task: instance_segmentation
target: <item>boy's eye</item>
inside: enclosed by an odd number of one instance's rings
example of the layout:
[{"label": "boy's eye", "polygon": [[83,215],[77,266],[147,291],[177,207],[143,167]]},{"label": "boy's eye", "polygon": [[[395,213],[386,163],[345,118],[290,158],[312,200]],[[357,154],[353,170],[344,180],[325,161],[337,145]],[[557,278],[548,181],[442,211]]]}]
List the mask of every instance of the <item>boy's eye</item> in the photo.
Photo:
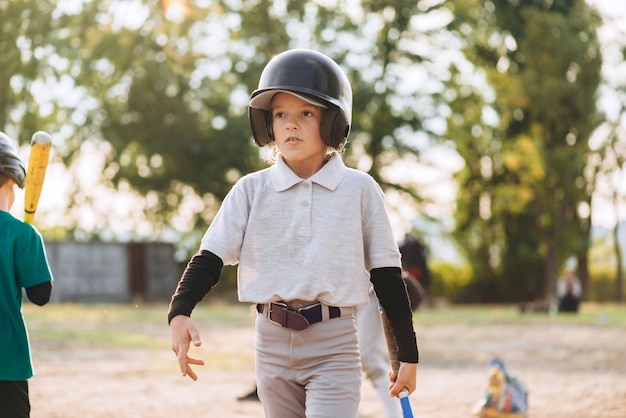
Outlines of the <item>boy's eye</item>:
[{"label": "boy's eye", "polygon": [[303,115],[308,117],[313,115],[314,114],[310,111],[305,111],[304,110]]}]

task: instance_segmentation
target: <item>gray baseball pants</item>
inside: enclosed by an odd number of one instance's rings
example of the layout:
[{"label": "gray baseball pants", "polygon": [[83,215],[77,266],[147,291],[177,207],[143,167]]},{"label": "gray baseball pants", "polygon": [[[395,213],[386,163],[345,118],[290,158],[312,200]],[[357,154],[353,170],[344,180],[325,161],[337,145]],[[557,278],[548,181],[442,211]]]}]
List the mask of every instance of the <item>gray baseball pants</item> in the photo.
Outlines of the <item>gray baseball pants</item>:
[{"label": "gray baseball pants", "polygon": [[259,396],[267,418],[357,418],[360,401],[362,374],[354,314],[351,308],[342,310],[340,318],[328,319],[311,325],[303,330],[294,330],[282,327],[269,322],[265,314],[258,314],[256,319],[255,362],[258,390]]}]

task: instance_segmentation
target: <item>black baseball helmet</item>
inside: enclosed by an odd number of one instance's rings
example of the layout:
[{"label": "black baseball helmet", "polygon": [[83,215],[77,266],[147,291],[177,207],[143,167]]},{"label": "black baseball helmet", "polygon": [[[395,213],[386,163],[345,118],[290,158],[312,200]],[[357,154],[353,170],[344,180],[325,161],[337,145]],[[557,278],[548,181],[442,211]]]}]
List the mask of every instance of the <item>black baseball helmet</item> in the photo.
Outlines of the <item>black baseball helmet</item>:
[{"label": "black baseball helmet", "polygon": [[24,187],[26,172],[23,164],[17,153],[17,151],[10,138],[4,133],[0,131],[0,173],[6,175],[15,181],[15,182],[20,188]]},{"label": "black baseball helmet", "polygon": [[317,51],[305,49],[293,49],[278,54],[268,62],[261,75],[258,88],[251,95],[249,106],[249,118],[254,140],[260,147],[268,144],[273,138],[271,123],[271,113],[270,107],[273,96],[280,92],[287,92],[295,95],[309,102],[325,108],[321,126],[321,136],[327,145],[339,149],[346,143],[350,131],[352,111],[352,92],[349,80],[337,63],[327,56]]}]

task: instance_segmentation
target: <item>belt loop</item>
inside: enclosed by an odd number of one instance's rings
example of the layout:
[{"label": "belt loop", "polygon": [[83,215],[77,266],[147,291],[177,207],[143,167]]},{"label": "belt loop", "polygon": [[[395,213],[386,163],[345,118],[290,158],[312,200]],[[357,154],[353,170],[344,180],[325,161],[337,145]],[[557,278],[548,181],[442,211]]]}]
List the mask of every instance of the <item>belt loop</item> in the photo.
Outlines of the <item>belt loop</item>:
[{"label": "belt loop", "polygon": [[331,320],[329,313],[329,306],[323,303],[320,304],[321,310],[322,323],[323,322],[327,322],[330,318]]},{"label": "belt loop", "polygon": [[328,308],[329,313],[329,317],[332,319],[334,318],[341,317],[343,313],[348,313],[348,311],[352,311],[349,313],[352,313],[354,309],[352,308],[348,309],[348,308],[339,309],[341,308],[330,306]]}]

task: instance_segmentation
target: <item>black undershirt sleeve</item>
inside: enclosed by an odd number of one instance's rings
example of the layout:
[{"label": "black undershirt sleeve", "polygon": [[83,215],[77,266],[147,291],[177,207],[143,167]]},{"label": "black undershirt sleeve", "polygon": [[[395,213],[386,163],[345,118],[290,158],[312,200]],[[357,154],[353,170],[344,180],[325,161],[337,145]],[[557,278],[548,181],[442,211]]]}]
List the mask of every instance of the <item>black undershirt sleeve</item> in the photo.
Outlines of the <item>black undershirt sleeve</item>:
[{"label": "black undershirt sleeve", "polygon": [[219,280],[223,262],[218,256],[208,251],[202,250],[192,257],[183,273],[176,290],[171,300],[168,313],[168,324],[175,316],[180,315],[190,316],[197,303],[201,301],[204,297]]},{"label": "black undershirt sleeve", "polygon": [[26,294],[29,300],[33,303],[39,306],[43,306],[50,301],[53,286],[51,280],[43,283],[25,288]]},{"label": "black undershirt sleeve", "polygon": [[382,308],[388,319],[395,337],[398,348],[398,360],[402,362],[411,363],[419,363],[419,357],[416,337],[413,326],[412,313],[406,288],[401,276],[401,269],[397,267],[386,267],[380,268],[372,269],[370,273],[370,280],[373,284],[374,290]]}]

